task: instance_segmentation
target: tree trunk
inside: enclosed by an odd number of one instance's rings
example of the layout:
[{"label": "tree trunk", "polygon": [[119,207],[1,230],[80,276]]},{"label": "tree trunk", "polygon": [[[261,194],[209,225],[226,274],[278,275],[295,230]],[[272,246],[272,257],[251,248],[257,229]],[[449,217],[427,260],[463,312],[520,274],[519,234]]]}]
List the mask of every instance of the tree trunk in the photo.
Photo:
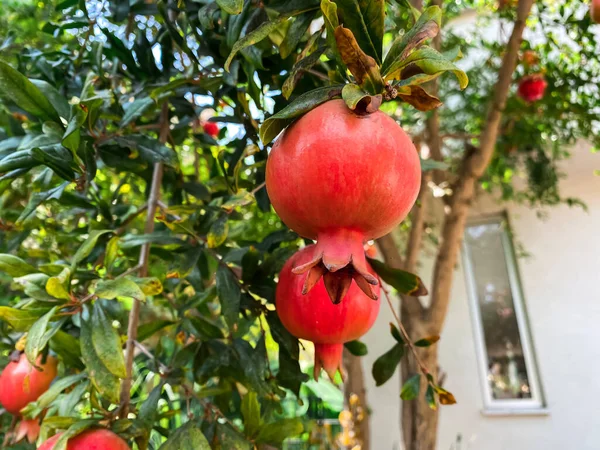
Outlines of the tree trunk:
[{"label": "tree trunk", "polygon": [[356,394],[359,399],[359,404],[363,411],[363,420],[358,424],[358,432],[361,443],[361,450],[370,450],[370,409],[367,400],[367,393],[364,378],[364,373],[362,365],[362,358],[354,356],[346,350],[344,350],[344,364],[347,376],[344,386],[345,405],[349,405],[349,399],[352,394]]},{"label": "tree trunk", "polygon": [[[480,148],[466,151],[460,167],[458,180],[453,187],[453,194],[448,203],[449,209],[441,231],[441,241],[436,260],[431,288],[431,302],[428,308],[423,307],[419,300],[405,296],[401,300],[401,317],[404,327],[412,339],[440,334],[447,314],[454,273],[470,207],[476,192],[476,184],[487,168],[491,160],[499,132],[503,111],[518,58],[519,49],[526,23],[534,0],[519,0],[516,21],[506,49],[483,132],[480,137]],[[422,376],[421,394],[416,400],[402,402],[402,432],[406,450],[435,450],[437,438],[438,410],[429,409],[424,397],[426,382]],[[401,256],[392,236],[388,235],[378,240],[379,249],[388,265],[414,272],[421,245],[424,222],[423,202],[427,199],[427,186],[422,186],[421,201],[413,213],[411,230],[405,261]],[[427,142],[434,159],[441,159],[441,143],[439,131],[439,115],[433,114],[427,123]],[[419,358],[435,377],[438,372],[438,355],[437,346],[417,349]],[[403,381],[420,371],[414,359],[409,355],[401,361],[401,372]],[[433,173],[434,181],[439,182],[439,174]],[[414,0],[413,4],[420,6],[420,0]],[[438,39],[434,45],[439,46]]]}]

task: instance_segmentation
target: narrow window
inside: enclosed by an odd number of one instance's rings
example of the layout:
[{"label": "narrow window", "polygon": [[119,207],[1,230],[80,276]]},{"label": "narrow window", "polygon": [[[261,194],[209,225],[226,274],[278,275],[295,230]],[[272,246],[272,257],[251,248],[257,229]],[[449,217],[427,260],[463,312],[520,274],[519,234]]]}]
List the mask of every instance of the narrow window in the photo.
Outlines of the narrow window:
[{"label": "narrow window", "polygon": [[490,411],[539,409],[544,406],[526,314],[513,248],[505,217],[497,216],[484,220],[470,223],[466,229],[463,254],[464,258],[464,268],[472,313],[476,348],[478,356],[483,389],[485,409]]}]

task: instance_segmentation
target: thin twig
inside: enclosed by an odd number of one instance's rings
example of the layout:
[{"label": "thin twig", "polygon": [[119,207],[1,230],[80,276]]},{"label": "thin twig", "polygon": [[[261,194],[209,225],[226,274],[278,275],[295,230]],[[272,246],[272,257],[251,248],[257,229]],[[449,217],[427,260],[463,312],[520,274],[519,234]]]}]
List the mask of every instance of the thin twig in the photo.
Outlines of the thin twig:
[{"label": "thin twig", "polygon": [[266,181],[260,184],[251,191],[250,194],[254,195],[260,190],[264,187],[266,186]]},{"label": "thin twig", "polygon": [[119,235],[123,233],[128,225],[138,216],[142,213],[147,210],[148,204],[146,203],[143,205],[137,210],[126,218],[116,231],[115,229],[115,234]]},{"label": "thin twig", "polygon": [[136,340],[134,343],[137,348],[145,355],[156,363],[161,371],[165,374],[171,371],[170,370],[165,364],[160,361],[142,344],[138,341]]},{"label": "thin twig", "polygon": [[397,313],[394,308],[390,299],[388,290],[380,280],[381,289],[383,290],[388,304],[397,323],[399,329],[405,341],[406,342],[423,374],[429,376],[430,372],[427,368],[422,362],[417,353],[416,347],[414,345],[411,339],[403,325]]}]

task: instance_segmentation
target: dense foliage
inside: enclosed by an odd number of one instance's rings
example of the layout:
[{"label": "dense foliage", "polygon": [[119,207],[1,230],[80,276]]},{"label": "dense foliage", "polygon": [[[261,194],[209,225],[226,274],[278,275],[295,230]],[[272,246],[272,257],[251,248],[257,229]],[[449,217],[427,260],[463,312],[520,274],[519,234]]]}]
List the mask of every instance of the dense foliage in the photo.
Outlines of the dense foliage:
[{"label": "dense foliage", "polygon": [[[310,424],[285,412],[284,398],[299,399],[307,376],[301,369],[299,342],[282,327],[273,307],[276,278],[286,259],[306,243],[282,224],[271,208],[264,184],[268,144],[282,128],[316,102],[341,94],[339,84],[348,81],[330,31],[337,17],[334,8],[350,8],[354,1],[143,1],[139,0],[26,2],[1,0],[0,17],[0,339],[2,368],[17,347],[33,362],[50,351],[60,357],[59,381],[24,413],[29,418],[44,418],[40,440],[62,429],[68,438],[96,425],[107,426],[140,448],[177,448],[185,440],[197,448],[245,449],[263,445],[279,447],[284,439],[309,430]],[[533,25],[545,30],[546,41],[524,43],[540,57],[536,67],[521,66],[519,75],[542,70],[549,84],[547,97],[528,106],[516,97],[510,99],[498,151],[482,187],[538,205],[560,203],[556,162],[567,156],[564,145],[599,133],[597,91],[600,69],[589,17],[571,1],[560,5],[539,1]],[[425,115],[407,104],[426,110],[440,103],[418,86],[449,70],[457,77],[444,76],[439,97],[448,100],[440,112],[448,177],[468,146],[477,144],[503,46],[496,39],[478,35],[482,26],[466,36],[448,29],[444,37],[444,60],[459,58],[458,46],[469,61],[470,87],[457,67],[449,63],[425,64],[420,73],[401,73],[405,66],[387,63],[367,35],[355,32],[358,44],[393,79],[411,80],[381,94],[384,87],[379,71],[353,69],[344,101],[363,108],[383,102],[381,109],[397,116],[415,137],[423,133]],[[417,19],[404,2],[390,2],[384,25],[376,33],[385,49]],[[130,310],[140,305],[131,399],[119,390],[129,374],[123,353]],[[396,344],[374,369],[379,384],[391,376],[404,352],[404,341],[393,327]],[[414,291],[416,280],[382,266],[377,272],[399,290]],[[481,2],[447,2],[445,17],[452,18]],[[439,21],[439,11],[426,10],[420,23],[427,39],[432,36],[427,27]],[[514,175],[525,171],[530,188],[519,192],[513,183]],[[158,163],[162,169],[159,203],[151,187]],[[512,15],[510,8],[482,15],[483,21]],[[409,379],[403,398],[414,398],[415,382]],[[11,416],[0,416],[3,432],[10,428]],[[208,120],[221,128],[215,137],[205,125]]]}]

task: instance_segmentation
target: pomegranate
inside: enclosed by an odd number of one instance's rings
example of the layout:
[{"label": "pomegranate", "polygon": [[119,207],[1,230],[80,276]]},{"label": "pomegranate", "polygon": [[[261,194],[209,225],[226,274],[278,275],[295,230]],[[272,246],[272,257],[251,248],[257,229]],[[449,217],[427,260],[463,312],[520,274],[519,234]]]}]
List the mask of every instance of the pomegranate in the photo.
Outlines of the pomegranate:
[{"label": "pomegranate", "polygon": [[207,122],[203,123],[202,127],[205,133],[214,138],[218,136],[219,132],[219,127],[217,123],[211,122]]},{"label": "pomegranate", "polygon": [[37,419],[33,420],[23,420],[18,424],[14,433],[14,442],[19,442],[26,438],[29,443],[34,443],[37,439],[39,435],[40,429],[40,425]]},{"label": "pomegranate", "polygon": [[535,74],[533,75],[527,76],[521,79],[518,89],[518,95],[527,102],[531,103],[543,99],[545,91],[547,87],[547,83],[544,78],[542,74]]},{"label": "pomegranate", "polygon": [[380,111],[364,115],[357,114],[348,108],[343,100],[332,100],[321,105],[306,114],[286,129],[273,146],[267,162],[266,185],[272,204],[283,221],[301,236],[317,241],[313,259],[294,265],[293,271],[297,274],[308,272],[302,292],[307,293],[323,275],[327,291],[334,302],[340,302],[354,278],[362,290],[373,299],[377,298],[372,286],[377,285],[377,278],[368,272],[363,246],[365,242],[387,234],[405,218],[415,201],[420,187],[421,172],[419,156],[409,137],[394,120]]},{"label": "pomegranate", "polygon": [[[311,245],[295,253],[285,264],[279,275],[279,281],[276,291],[276,307],[279,318],[288,331],[296,337],[314,342],[315,346],[314,379],[318,378],[322,367],[332,380],[337,371],[341,369],[343,343],[357,339],[368,331],[376,320],[380,305],[379,300],[373,301],[354,283],[348,290],[342,303],[334,304],[330,301],[325,285],[327,279],[321,279],[314,283],[314,288],[304,296],[300,293],[305,279],[313,276],[310,272],[302,277],[293,273],[293,268],[307,263],[314,259],[314,254],[320,250],[317,245]],[[376,277],[373,269],[365,263],[365,268],[371,277]],[[375,285],[372,289],[375,295],[379,294],[379,285]]]},{"label": "pomegranate", "polygon": [[593,0],[591,1],[590,10],[590,14],[592,21],[597,22],[595,23],[600,23],[600,0]]},{"label": "pomegranate", "polygon": [[[130,448],[124,440],[114,433],[105,429],[95,429],[86,431],[70,439],[69,439],[66,450],[130,450]],[[46,441],[40,446],[38,450],[53,450],[55,444],[62,435],[59,433]]]},{"label": "pomegranate", "polygon": [[9,363],[0,375],[0,404],[11,414],[18,415],[20,410],[33,401],[37,400],[39,396],[46,391],[57,374],[57,359],[51,356],[47,357],[45,364],[42,364],[42,356],[39,357],[36,364],[41,370],[34,368],[29,362],[24,353],[19,356],[18,361],[13,361]]},{"label": "pomegranate", "polygon": [[378,256],[378,252],[376,247],[374,243],[366,243],[364,246],[366,256],[372,259],[377,257]]}]

